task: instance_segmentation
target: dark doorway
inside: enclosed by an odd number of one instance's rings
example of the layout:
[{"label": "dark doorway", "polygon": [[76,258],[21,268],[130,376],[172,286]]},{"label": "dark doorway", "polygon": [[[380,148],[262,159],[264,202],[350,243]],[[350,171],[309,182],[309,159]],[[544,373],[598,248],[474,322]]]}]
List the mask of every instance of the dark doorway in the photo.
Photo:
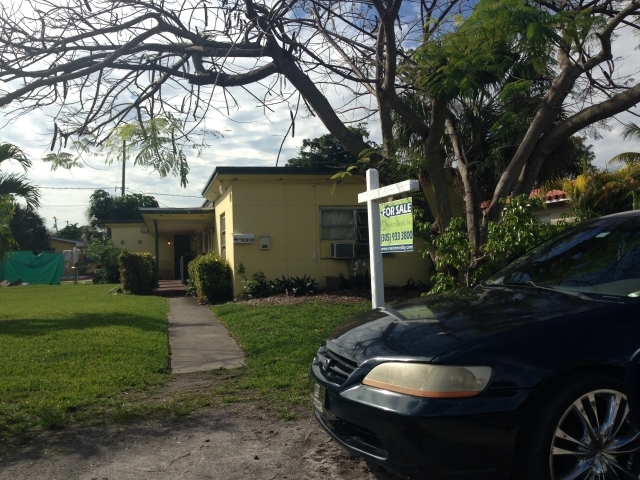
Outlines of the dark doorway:
[{"label": "dark doorway", "polygon": [[175,279],[179,280],[181,279],[180,268],[180,259],[182,256],[190,254],[191,250],[191,246],[190,235],[174,235],[174,271]]}]

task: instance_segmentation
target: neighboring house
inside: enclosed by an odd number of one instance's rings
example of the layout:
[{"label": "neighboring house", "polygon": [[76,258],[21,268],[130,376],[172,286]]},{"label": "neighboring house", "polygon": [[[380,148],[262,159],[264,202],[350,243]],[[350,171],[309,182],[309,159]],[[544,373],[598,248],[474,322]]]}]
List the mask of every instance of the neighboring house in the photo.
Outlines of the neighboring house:
[{"label": "neighboring house", "polygon": [[83,249],[87,247],[86,243],[79,241],[54,237],[48,237],[50,248],[56,252],[62,252],[65,250],[71,250],[75,247]]},{"label": "neighboring house", "polygon": [[[553,189],[546,192],[544,199],[546,208],[533,210],[532,215],[541,222],[546,223],[555,224],[560,220],[572,218],[572,213],[569,206],[569,198],[565,191]],[[541,196],[540,189],[535,189],[530,192],[529,198]],[[490,205],[490,201],[486,201],[481,203],[481,209],[484,210]]]},{"label": "neighboring house", "polygon": [[[533,216],[537,218],[540,221],[545,223],[556,224],[559,220],[567,219],[572,217],[572,213],[569,207],[569,198],[566,192],[554,189],[546,192],[544,199],[546,205],[546,209],[539,209],[532,212]],[[541,194],[539,189],[533,189],[529,198],[539,196]]]},{"label": "neighboring house", "polygon": [[[331,178],[335,171],[303,168],[251,167],[217,167],[201,193],[205,200],[201,208],[141,208],[142,220],[104,222],[110,228],[114,246],[132,251],[147,251],[155,256],[161,279],[180,278],[180,257],[193,251],[204,253],[212,250],[225,257],[233,269],[239,263],[243,264],[249,277],[260,269],[269,278],[310,275],[324,288],[328,278],[342,276],[349,277],[356,261],[363,260],[368,271],[369,260],[366,206],[357,202],[357,194],[366,190],[365,178],[353,175],[337,182]],[[409,278],[427,282],[430,263],[417,252],[422,245],[416,240],[414,252],[393,254],[384,257],[385,284],[403,286]],[[234,296],[242,292],[240,280],[234,270]]]}]

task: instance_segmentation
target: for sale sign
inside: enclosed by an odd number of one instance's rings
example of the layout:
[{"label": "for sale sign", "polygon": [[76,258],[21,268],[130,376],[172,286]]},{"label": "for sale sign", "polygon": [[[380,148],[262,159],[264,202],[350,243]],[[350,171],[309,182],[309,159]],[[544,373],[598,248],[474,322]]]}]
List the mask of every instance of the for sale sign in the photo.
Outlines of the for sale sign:
[{"label": "for sale sign", "polygon": [[382,253],[403,252],[409,252],[413,251],[413,230],[412,197],[380,204],[381,246]]}]

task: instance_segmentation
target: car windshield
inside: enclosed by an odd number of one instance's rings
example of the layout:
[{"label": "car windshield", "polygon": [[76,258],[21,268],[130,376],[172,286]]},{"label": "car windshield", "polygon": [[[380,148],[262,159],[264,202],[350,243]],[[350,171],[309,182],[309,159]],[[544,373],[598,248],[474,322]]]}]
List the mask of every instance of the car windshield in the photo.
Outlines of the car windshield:
[{"label": "car windshield", "polygon": [[640,297],[640,216],[619,217],[605,218],[577,225],[535,248],[490,277],[484,285],[517,285],[550,288],[566,292],[575,292],[630,297]]}]

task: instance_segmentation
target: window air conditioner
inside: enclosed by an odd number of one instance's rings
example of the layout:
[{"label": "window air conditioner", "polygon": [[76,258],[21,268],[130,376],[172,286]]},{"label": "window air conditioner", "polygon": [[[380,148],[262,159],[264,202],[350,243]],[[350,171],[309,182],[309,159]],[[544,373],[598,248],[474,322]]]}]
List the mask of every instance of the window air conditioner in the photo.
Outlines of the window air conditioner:
[{"label": "window air conditioner", "polygon": [[343,259],[354,258],[355,254],[354,243],[331,243],[332,251],[332,258]]}]

